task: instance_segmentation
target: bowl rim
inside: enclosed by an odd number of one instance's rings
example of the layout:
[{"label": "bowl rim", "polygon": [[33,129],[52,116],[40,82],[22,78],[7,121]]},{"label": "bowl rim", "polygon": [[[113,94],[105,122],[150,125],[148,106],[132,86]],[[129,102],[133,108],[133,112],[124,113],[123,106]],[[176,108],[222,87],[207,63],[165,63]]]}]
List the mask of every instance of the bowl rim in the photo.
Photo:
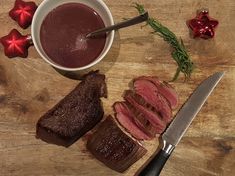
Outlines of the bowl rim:
[{"label": "bowl rim", "polygon": [[[103,53],[92,62],[87,65],[81,67],[77,67],[71,68],[62,66],[58,64],[56,64],[52,62],[46,58],[44,56],[41,52],[37,44],[34,31],[36,24],[36,20],[35,20],[38,14],[41,10],[42,9],[44,4],[51,0],[45,0],[39,5],[33,17],[31,31],[31,36],[34,46],[39,54],[42,58],[45,61],[52,66],[60,70],[67,71],[78,71],[88,69],[97,64],[106,56],[110,49],[113,43],[115,31],[114,30],[109,33],[109,41],[107,44],[106,48]],[[113,17],[110,10],[107,5],[102,1],[104,0],[95,0],[97,1],[103,6],[108,16],[112,26],[114,23]]]}]

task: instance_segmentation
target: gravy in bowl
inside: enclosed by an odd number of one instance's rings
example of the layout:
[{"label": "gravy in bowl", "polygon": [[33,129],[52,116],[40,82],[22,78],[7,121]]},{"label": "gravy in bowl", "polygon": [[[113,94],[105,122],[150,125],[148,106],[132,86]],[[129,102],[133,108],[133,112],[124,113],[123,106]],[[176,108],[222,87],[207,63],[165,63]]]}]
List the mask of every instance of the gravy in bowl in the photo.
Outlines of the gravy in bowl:
[{"label": "gravy in bowl", "polygon": [[104,48],[106,40],[106,35],[101,35],[94,38],[86,38],[87,34],[101,28],[104,28],[105,26],[103,21],[99,14],[93,9],[83,4],[79,3],[67,3],[57,7],[50,12],[45,18],[41,26],[40,33],[40,38],[42,47],[45,52],[51,60],[60,65],[65,67],[72,68],[82,67],[87,65],[94,61],[100,55]]}]

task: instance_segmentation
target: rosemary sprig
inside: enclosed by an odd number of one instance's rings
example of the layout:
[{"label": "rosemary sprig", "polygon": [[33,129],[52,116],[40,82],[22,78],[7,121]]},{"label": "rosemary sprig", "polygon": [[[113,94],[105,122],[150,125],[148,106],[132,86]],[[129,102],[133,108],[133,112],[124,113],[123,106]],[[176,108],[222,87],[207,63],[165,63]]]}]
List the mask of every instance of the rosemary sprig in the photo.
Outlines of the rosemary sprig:
[{"label": "rosemary sprig", "polygon": [[[183,42],[182,39],[179,41],[174,33],[170,31],[167,27],[164,26],[154,18],[149,18],[147,21],[147,25],[151,26],[151,27],[154,31],[153,33],[158,35],[161,37],[171,45],[174,49],[174,50],[171,54],[173,58],[176,62],[178,65],[178,67],[172,81],[175,81],[178,77],[181,71],[184,75],[186,80],[190,79],[190,77],[194,68],[194,65],[190,58],[190,57],[187,52]],[[137,3],[135,3],[134,7],[137,9],[140,14],[144,13],[145,11],[144,6]]]}]

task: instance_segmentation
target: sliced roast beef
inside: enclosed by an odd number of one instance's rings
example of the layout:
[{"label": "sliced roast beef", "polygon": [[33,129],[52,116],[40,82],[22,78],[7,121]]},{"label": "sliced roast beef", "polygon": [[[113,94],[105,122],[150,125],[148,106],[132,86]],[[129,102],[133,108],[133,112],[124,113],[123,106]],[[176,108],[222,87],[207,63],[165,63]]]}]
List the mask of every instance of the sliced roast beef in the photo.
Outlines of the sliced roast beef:
[{"label": "sliced roast beef", "polygon": [[116,102],[114,105],[114,109],[116,113],[116,116],[115,116],[118,121],[131,135],[140,140],[148,140],[152,138],[154,137],[148,131],[146,125],[148,123],[139,122],[138,119],[140,117],[135,117],[135,115],[128,107],[126,103],[127,102]]},{"label": "sliced roast beef", "polygon": [[166,124],[158,114],[150,110],[144,106],[140,104],[136,101],[134,92],[129,90],[127,91],[126,91],[124,99],[132,105],[138,113],[142,113],[145,117],[160,133],[163,132],[166,126]]},{"label": "sliced roast beef", "polygon": [[99,97],[106,97],[107,95],[105,80],[105,76],[96,72],[92,72],[85,76],[84,80],[70,93],[50,110],[40,118],[37,124],[36,135],[37,138],[40,138],[44,141],[51,143],[68,147],[70,145],[83,135],[90,130],[102,119],[103,115],[103,110],[102,103]]},{"label": "sliced roast beef", "polygon": [[154,77],[148,76],[144,76],[137,78],[134,82],[134,87],[141,87],[141,84],[136,84],[142,82],[136,82],[139,80],[147,80],[153,83],[156,87],[158,92],[166,98],[170,105],[172,109],[175,109],[177,107],[178,103],[178,95],[177,93],[168,83],[159,81],[159,79],[158,78],[153,76]]},{"label": "sliced roast beef", "polygon": [[134,163],[142,157],[143,157],[147,150],[138,143],[124,133],[117,125],[114,121],[112,117],[110,116],[103,122],[101,124],[97,130],[91,137],[88,141],[87,146],[88,150],[100,161],[104,163],[107,166],[114,170],[119,172],[123,172],[126,170]]},{"label": "sliced roast beef", "polygon": [[131,113],[134,114],[135,119],[134,117],[135,122],[139,128],[147,134],[151,138],[149,139],[154,139],[152,138],[156,137],[156,134],[160,134],[162,131],[161,129],[157,128],[153,125],[150,122],[142,112],[136,110],[136,108],[128,102],[125,102],[125,103],[128,107]]},{"label": "sliced roast beef", "polygon": [[134,81],[134,89],[136,93],[142,97],[145,101],[153,106],[158,112],[166,123],[168,123],[171,121],[172,115],[172,111],[169,104],[166,99],[162,96],[158,90],[158,88],[151,82],[147,80],[143,79],[138,79]]}]

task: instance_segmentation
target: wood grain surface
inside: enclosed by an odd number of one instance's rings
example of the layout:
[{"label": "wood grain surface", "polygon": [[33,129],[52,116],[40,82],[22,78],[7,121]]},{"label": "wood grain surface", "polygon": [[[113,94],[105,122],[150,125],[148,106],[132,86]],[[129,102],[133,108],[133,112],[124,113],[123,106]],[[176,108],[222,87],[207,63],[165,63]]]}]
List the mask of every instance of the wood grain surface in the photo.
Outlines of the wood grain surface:
[{"label": "wood grain surface", "polygon": [[[163,176],[235,176],[235,72],[235,0],[166,0],[162,1],[152,0],[139,0],[149,11],[150,15],[155,17],[184,40],[186,47],[197,67],[190,82],[185,83],[182,75],[173,85],[180,94],[180,107],[192,92],[203,79],[217,71],[225,71],[225,76],[206,103],[175,150],[161,174]],[[55,104],[77,85],[78,81],[69,78],[77,75],[65,73],[66,77],[54,69],[42,60],[33,47],[29,51],[29,56],[26,60],[21,58],[9,59],[3,55],[3,46],[0,46],[0,176],[7,176],[76,176],[101,176],[122,175],[113,171],[106,167],[94,158],[86,149],[86,136],[68,148],[48,144],[39,140],[35,139],[35,125],[40,116]],[[152,35],[149,27],[141,28],[141,24],[129,28],[123,29],[116,33],[114,44],[106,58],[94,68],[106,74],[109,94],[108,99],[103,100],[106,115],[113,114],[111,106],[116,100],[121,100],[123,91],[128,88],[128,83],[135,77],[143,75],[157,75],[160,79],[168,81],[173,77],[176,66],[170,55],[171,49],[166,42],[157,36]],[[216,31],[216,38],[209,40],[193,39],[189,36],[189,32],[185,21],[195,16],[197,9],[209,8],[211,16],[219,20],[220,24]],[[30,28],[24,31],[8,16],[8,12],[14,4],[14,0],[0,0],[0,36],[6,35],[12,28],[16,28],[24,34],[30,33]],[[116,22],[122,21],[124,17],[131,17],[138,14],[131,6],[134,1],[130,0],[105,0],[111,11]],[[144,146],[148,149],[148,153],[128,170],[123,175],[128,176],[134,175],[141,165],[151,156],[158,146],[158,140],[144,143]],[[37,5],[42,1],[36,0]]]}]

